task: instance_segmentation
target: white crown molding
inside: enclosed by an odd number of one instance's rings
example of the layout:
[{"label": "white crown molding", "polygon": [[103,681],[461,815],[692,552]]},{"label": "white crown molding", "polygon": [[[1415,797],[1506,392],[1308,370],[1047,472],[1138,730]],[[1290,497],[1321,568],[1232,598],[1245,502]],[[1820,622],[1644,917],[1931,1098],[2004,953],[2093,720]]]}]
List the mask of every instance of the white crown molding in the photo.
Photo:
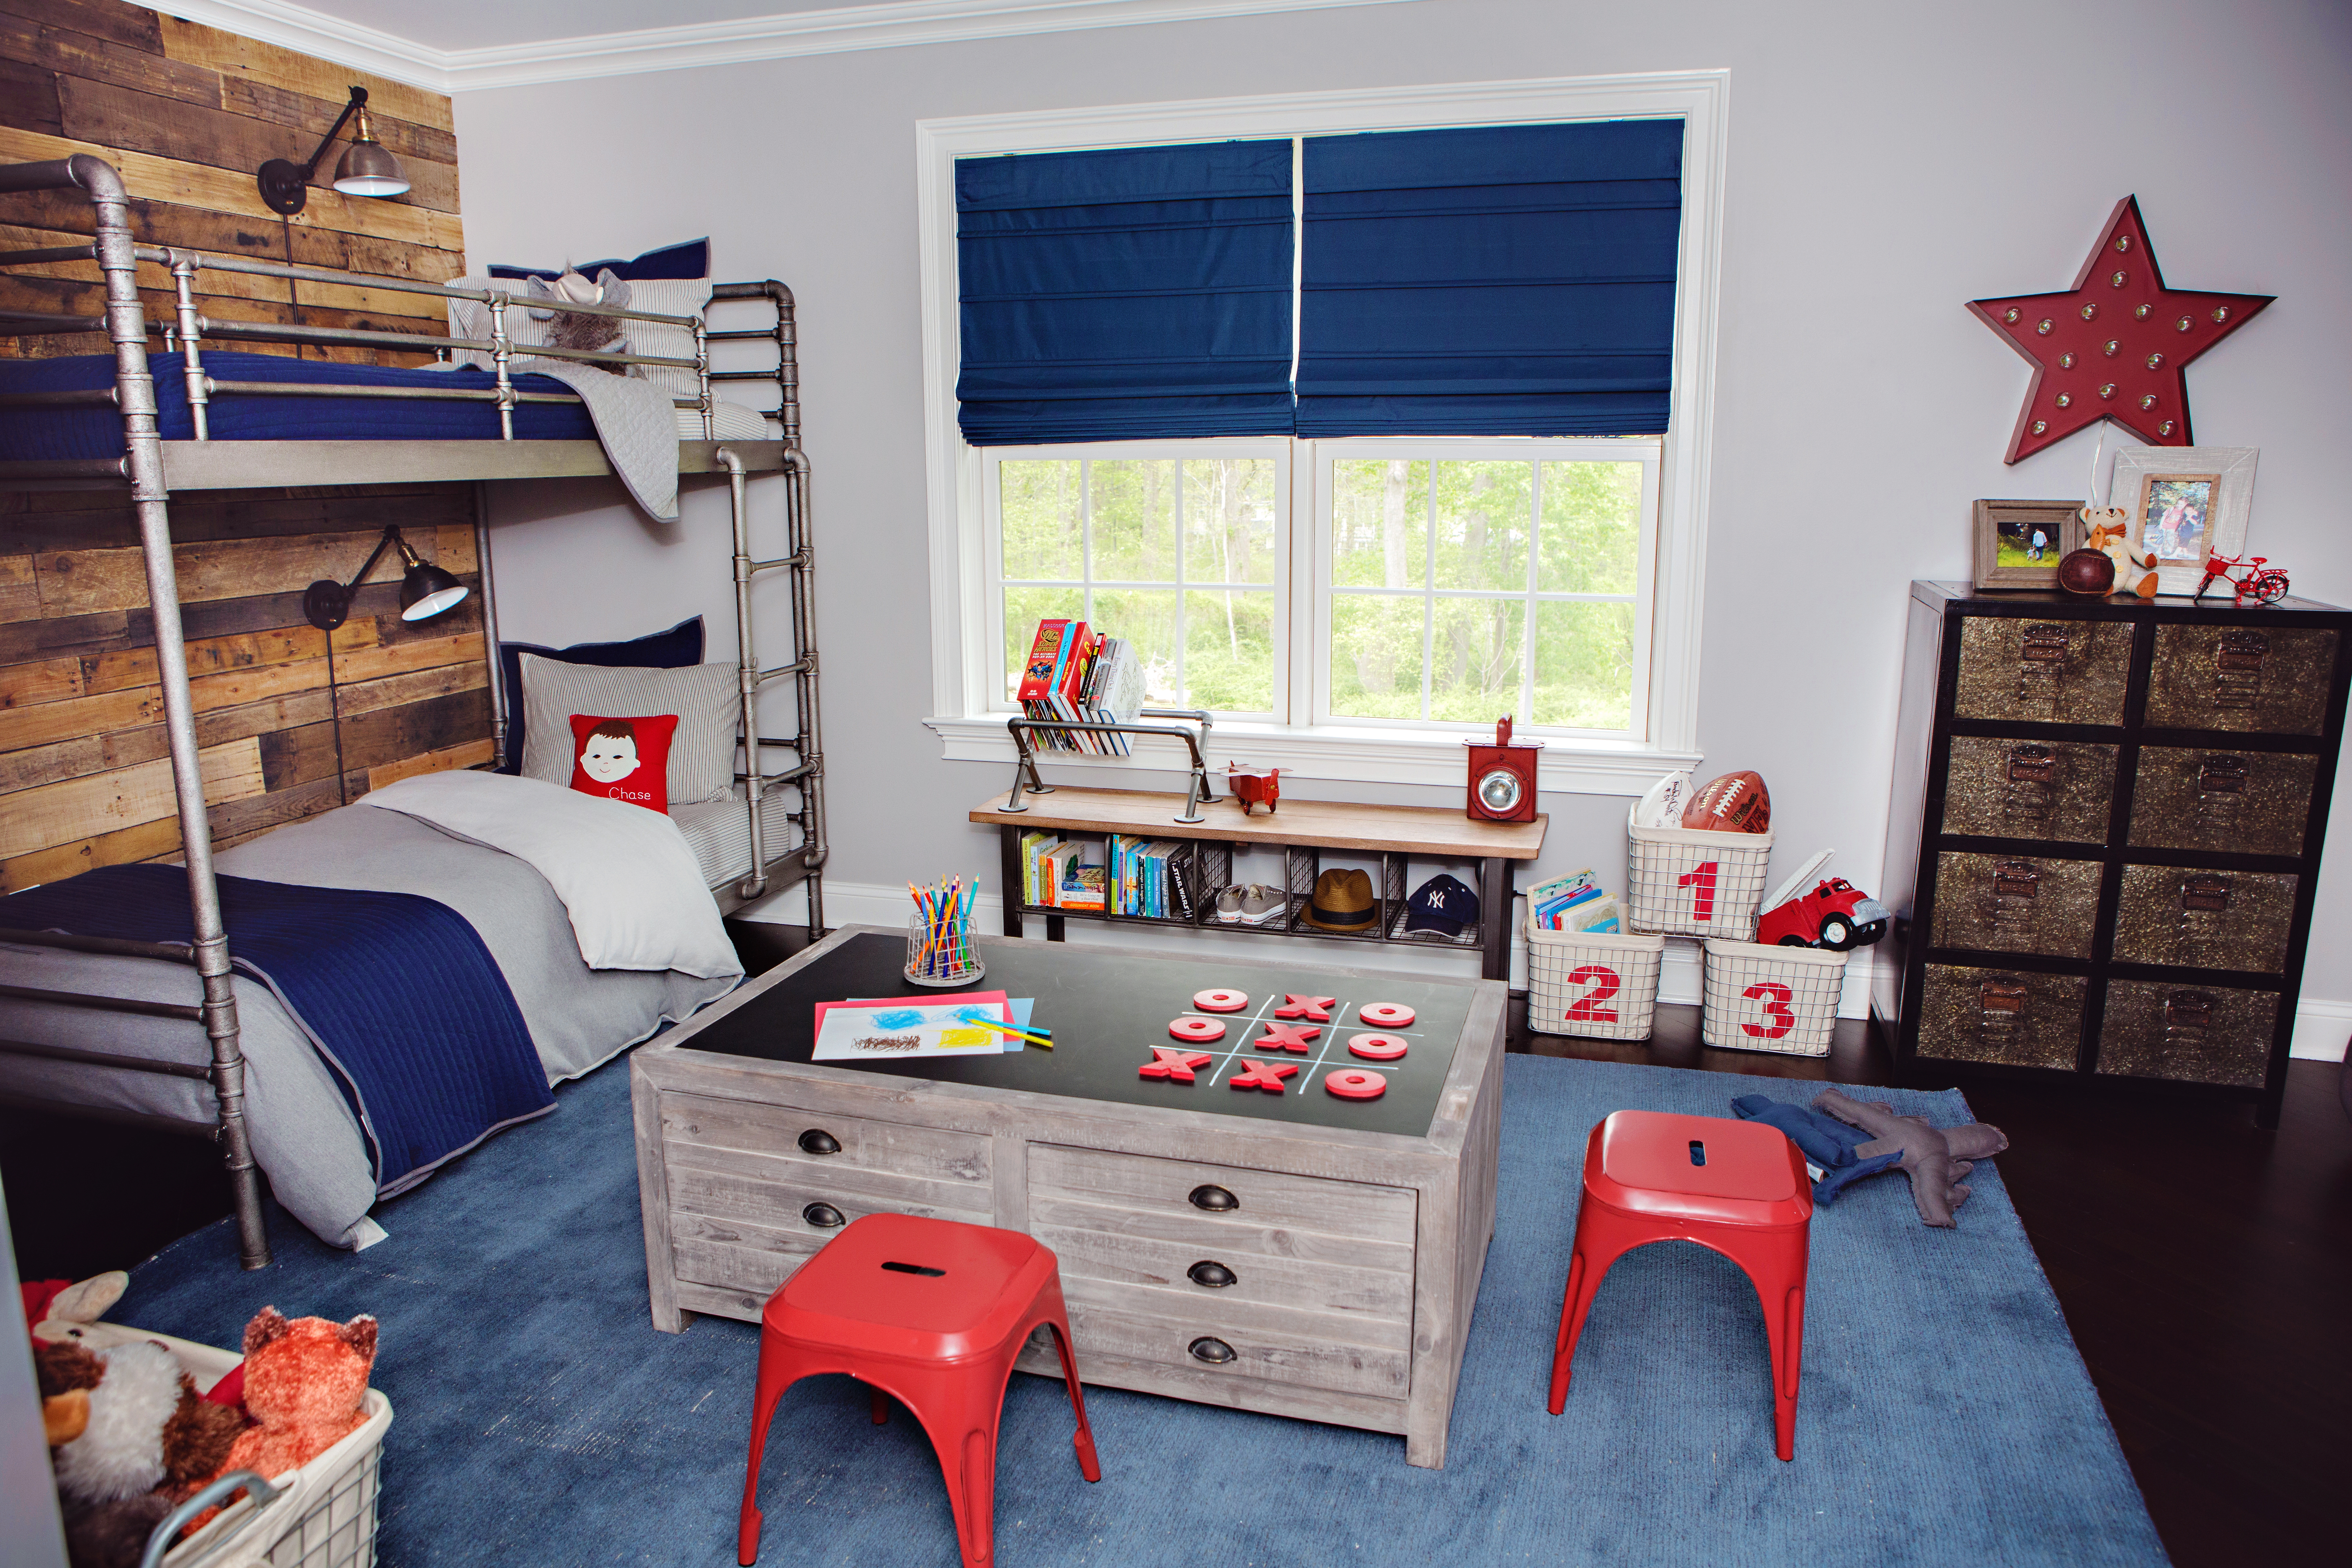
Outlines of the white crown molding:
[{"label": "white crown molding", "polygon": [[139,0],[175,16],[436,91],[454,93],[787,58],[1071,31],[1402,3],[1406,0],[900,0],[700,24],[446,51],[281,0]]}]

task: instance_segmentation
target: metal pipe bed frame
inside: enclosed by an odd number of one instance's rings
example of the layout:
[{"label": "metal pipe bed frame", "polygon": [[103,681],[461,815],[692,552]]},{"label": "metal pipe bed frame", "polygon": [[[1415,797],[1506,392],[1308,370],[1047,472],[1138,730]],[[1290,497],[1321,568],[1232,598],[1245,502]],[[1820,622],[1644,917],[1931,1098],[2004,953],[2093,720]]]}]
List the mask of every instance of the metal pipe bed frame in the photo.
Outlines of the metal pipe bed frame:
[{"label": "metal pipe bed frame", "polygon": [[[692,329],[693,359],[518,345],[505,330],[508,293],[137,245],[130,230],[127,191],[116,168],[92,155],[0,166],[0,195],[68,189],[87,196],[96,214],[93,243],[0,253],[0,268],[95,258],[104,278],[106,312],[97,318],[0,310],[0,331],[20,335],[106,332],[116,360],[113,389],[0,395],[0,407],[114,404],[123,419],[123,458],[0,463],[0,488],[127,482],[138,518],[194,940],[191,946],[10,931],[6,942],[173,962],[195,969],[201,1003],[158,1003],[0,985],[0,998],[183,1018],[203,1026],[211,1049],[204,1066],[0,1039],[0,1053],[208,1081],[216,1099],[216,1121],[205,1122],[5,1094],[11,1104],[210,1137],[218,1142],[232,1187],[242,1267],[257,1270],[271,1261],[244,1093],[245,1067],[202,780],[170,531],[172,490],[476,480],[475,531],[499,755],[513,700],[500,679],[489,541],[480,481],[613,473],[597,441],[515,440],[511,410],[522,402],[579,402],[577,395],[517,392],[509,363],[534,354],[618,369],[638,364],[693,370],[698,395],[673,402],[700,414],[703,440],[680,440],[679,472],[728,475],[732,521],[743,785],[751,858],[749,872],[711,888],[723,913],[800,882],[805,884],[810,936],[823,935],[822,868],[827,857],[814,614],[809,463],[801,447],[794,299],[777,280],[715,285],[712,302],[766,301],[776,312],[773,327],[711,331],[706,320],[597,306],[567,310]],[[481,341],[212,319],[196,310],[194,282],[206,269],[469,300],[487,305],[492,335]],[[216,396],[384,396],[496,401],[500,440],[347,441],[211,440],[207,411]],[[207,337],[424,352],[463,348],[490,356],[493,387],[430,389],[221,381],[206,374],[200,356]],[[173,281],[174,316],[159,326],[167,351],[181,349],[195,440],[163,441],[135,268],[142,261],[165,267]],[[780,440],[715,440],[713,383],[773,384]],[[752,613],[752,583],[778,569],[789,573],[793,659],[761,668]],[[787,544],[780,556],[753,555],[747,485],[754,473],[782,478]],[[795,791],[798,845],[770,857],[761,805],[773,791]],[[796,727],[791,736],[764,735],[759,716],[761,690],[787,676],[794,682]],[[712,369],[712,343],[773,342],[779,359],[774,369]],[[790,752],[789,764],[768,772],[766,751]]]}]

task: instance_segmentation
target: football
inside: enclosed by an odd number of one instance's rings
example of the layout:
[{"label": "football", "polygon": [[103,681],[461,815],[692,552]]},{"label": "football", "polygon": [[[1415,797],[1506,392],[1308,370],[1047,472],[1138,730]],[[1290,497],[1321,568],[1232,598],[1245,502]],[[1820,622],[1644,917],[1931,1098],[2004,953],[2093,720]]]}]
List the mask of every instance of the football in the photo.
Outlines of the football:
[{"label": "football", "polygon": [[2065,592],[2085,597],[2101,597],[2108,594],[2115,585],[2116,570],[2114,562],[2103,552],[2087,549],[2074,551],[2063,557],[2057,570],[2057,584]]},{"label": "football", "polygon": [[1761,833],[1769,831],[1770,816],[1769,795],[1760,775],[1749,770],[1723,774],[1708,782],[1696,793],[1683,815],[1682,827],[1707,831]]}]

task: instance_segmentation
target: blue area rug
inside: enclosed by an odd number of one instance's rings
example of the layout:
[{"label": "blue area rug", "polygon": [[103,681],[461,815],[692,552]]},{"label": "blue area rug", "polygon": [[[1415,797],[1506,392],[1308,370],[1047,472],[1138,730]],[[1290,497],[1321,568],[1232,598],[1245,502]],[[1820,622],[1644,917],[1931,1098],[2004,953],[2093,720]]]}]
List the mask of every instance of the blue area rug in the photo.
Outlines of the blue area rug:
[{"label": "blue area rug", "polygon": [[[1498,1209],[1443,1472],[1408,1468],[1400,1438],[1093,1387],[1087,1397],[1107,1478],[1092,1487],[1078,1476],[1059,1381],[1016,1375],[1009,1391],[998,1467],[997,1561],[1006,1568],[1076,1565],[1789,1564],[1790,1568],[2165,1563],[2164,1552],[2053,1298],[1992,1164],[1979,1165],[1956,1232],[1924,1228],[1899,1174],[1862,1184],[1814,1218],[1804,1371],[1792,1465],[1774,1458],[1766,1340],[1754,1291],[1731,1264],[1690,1245],[1640,1248],[1611,1271],[1584,1332],[1565,1415],[1543,1407],[1587,1130],[1611,1110],[1634,1107],[1724,1116],[1738,1093],[1807,1100],[1817,1085],[1514,1056],[1507,1060]],[[226,1346],[261,1305],[337,1319],[373,1311],[383,1325],[376,1382],[395,1406],[383,1462],[380,1560],[391,1568],[600,1563],[730,1564],[756,1352],[754,1326],[706,1317],[674,1337],[649,1327],[625,1062],[564,1088],[556,1115],[506,1133],[377,1211],[391,1238],[359,1256],[331,1252],[281,1219],[272,1270],[241,1274],[227,1222],[185,1238],[138,1269],[115,1320]],[[763,1470],[763,1562],[779,1566],[957,1563],[954,1533],[936,1460],[904,1412],[877,1429],[856,1384],[825,1377],[801,1383],[782,1404]],[[1947,1126],[1971,1119],[1959,1094],[1858,1090]]]}]

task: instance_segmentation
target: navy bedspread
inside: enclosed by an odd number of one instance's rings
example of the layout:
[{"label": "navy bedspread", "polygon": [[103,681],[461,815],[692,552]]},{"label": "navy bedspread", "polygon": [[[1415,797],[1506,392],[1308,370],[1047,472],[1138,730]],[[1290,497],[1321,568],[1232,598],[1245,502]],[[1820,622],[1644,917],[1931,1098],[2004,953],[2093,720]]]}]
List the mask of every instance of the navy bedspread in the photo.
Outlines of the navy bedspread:
[{"label": "navy bedspread", "polygon": [[[499,439],[496,404],[476,400],[366,399],[220,394],[208,404],[210,437],[224,440],[425,439]],[[120,415],[112,406],[0,410],[0,462],[118,458],[125,451]],[[445,371],[359,365],[277,355],[206,351],[202,363],[214,379],[345,384],[491,388],[496,383],[488,372],[466,369]],[[0,394],[109,388],[116,384],[111,355],[0,361]],[[187,401],[183,355],[151,355],[162,438],[190,441],[195,436]],[[586,409],[578,404],[521,404],[513,411],[518,439],[595,439],[595,431]],[[520,374],[512,379],[518,391],[568,395],[572,389],[547,376]]]},{"label": "navy bedspread", "polygon": [[[445,904],[412,894],[314,888],[220,876],[218,882],[233,964],[272,988],[311,1037],[354,1109],[368,1145],[381,1196],[400,1192],[495,1131],[554,1110],[554,1100],[520,1009],[497,963],[471,924]],[[176,867],[139,865],[103,868],[0,899],[0,927],[157,942],[189,943],[194,931],[185,872]]]}]

